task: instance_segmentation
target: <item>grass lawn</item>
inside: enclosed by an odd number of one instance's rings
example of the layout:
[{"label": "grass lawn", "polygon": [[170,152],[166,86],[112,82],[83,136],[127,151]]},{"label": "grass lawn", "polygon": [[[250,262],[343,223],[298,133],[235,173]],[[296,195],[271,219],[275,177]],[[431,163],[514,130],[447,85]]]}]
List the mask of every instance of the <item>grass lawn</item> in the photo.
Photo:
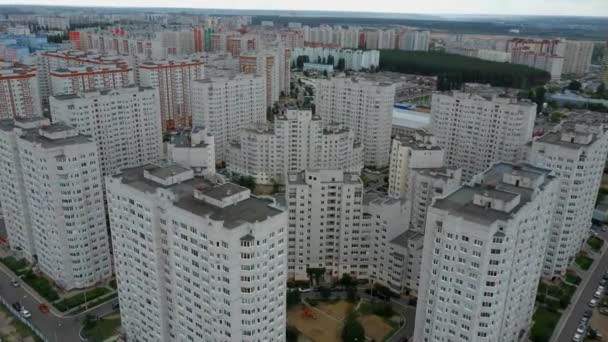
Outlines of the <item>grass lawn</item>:
[{"label": "grass lawn", "polygon": [[549,341],[556,325],[560,317],[560,314],[541,307],[542,308],[538,308],[533,317],[534,324],[531,331],[530,335],[532,341],[536,342],[540,342]]},{"label": "grass lawn", "polygon": [[567,272],[566,275],[566,279],[565,277],[566,282],[571,283],[569,284],[579,285],[581,281],[581,279],[579,276],[572,272]]},{"label": "grass lawn", "polygon": [[111,292],[108,288],[104,287],[99,287],[86,292],[86,298],[84,293],[82,293],[57,301],[54,305],[57,309],[63,312],[75,307],[79,306],[85,303],[85,299],[88,304],[91,304],[96,299]]},{"label": "grass lawn", "polygon": [[116,330],[120,327],[121,323],[120,318],[110,318],[108,319],[104,319],[97,321],[95,321],[93,327],[89,329],[84,329],[83,334],[92,342],[99,342],[103,341],[108,338],[116,335]]},{"label": "grass lawn", "polygon": [[575,260],[576,264],[584,270],[588,270],[592,264],[593,263],[593,259],[589,257],[582,255],[577,255]]},{"label": "grass lawn", "polygon": [[598,237],[592,236],[587,241],[587,243],[593,251],[597,251],[596,252],[600,250],[604,243],[604,241]]}]

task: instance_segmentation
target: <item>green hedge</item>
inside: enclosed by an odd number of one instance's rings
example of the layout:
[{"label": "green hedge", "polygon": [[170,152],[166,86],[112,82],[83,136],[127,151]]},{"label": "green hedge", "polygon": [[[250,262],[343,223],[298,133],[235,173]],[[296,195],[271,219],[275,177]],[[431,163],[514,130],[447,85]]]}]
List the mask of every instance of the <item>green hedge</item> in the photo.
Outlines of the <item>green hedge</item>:
[{"label": "green hedge", "polygon": [[59,310],[63,312],[81,305],[85,303],[85,298],[91,308],[91,304],[94,304],[94,300],[99,297],[103,296],[111,292],[108,288],[104,287],[100,287],[89,291],[85,293],[81,293],[61,300],[53,304]]},{"label": "green hedge", "polygon": [[45,278],[38,276],[30,270],[23,277],[23,281],[31,287],[40,295],[46,299],[52,302],[59,299],[59,295],[50,282]]}]

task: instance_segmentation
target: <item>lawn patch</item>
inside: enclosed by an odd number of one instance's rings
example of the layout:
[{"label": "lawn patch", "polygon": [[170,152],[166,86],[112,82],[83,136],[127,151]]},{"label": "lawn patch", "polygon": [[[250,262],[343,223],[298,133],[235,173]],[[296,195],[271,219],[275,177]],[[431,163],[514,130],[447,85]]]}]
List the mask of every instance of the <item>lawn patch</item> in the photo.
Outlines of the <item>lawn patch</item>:
[{"label": "lawn patch", "polygon": [[582,279],[572,271],[568,271],[566,274],[566,279],[565,277],[566,282],[571,283],[569,284],[579,285]]},{"label": "lawn patch", "polygon": [[591,236],[587,241],[587,243],[593,251],[597,252],[600,251],[601,247],[603,246],[604,242],[603,240],[595,236]]},{"label": "lawn patch", "polygon": [[545,308],[540,307],[536,311],[533,316],[534,323],[530,335],[532,342],[545,342],[549,341],[552,335],[556,325],[560,317],[560,314],[554,311]]},{"label": "lawn patch", "polygon": [[15,257],[9,256],[7,257],[1,258],[0,261],[1,262],[5,265],[11,270],[16,273],[25,269],[29,266],[29,263],[24,259],[16,259]]},{"label": "lawn patch", "polygon": [[101,342],[115,335],[116,335],[116,330],[120,327],[121,323],[120,318],[110,318],[108,319],[103,319],[96,321],[92,321],[87,328],[83,330],[83,335],[91,342]]},{"label": "lawn patch", "polygon": [[108,288],[104,287],[100,287],[91,290],[85,293],[80,293],[76,295],[66,298],[54,303],[54,305],[58,310],[63,312],[81,305],[85,303],[85,298],[90,307],[95,304],[95,299],[105,295],[111,292]]},{"label": "lawn patch", "polygon": [[46,299],[52,302],[60,298],[57,292],[50,282],[50,281],[43,277],[36,275],[33,271],[29,270],[23,277],[23,280],[39,294]]},{"label": "lawn patch", "polygon": [[584,270],[588,270],[591,266],[593,262],[593,259],[587,256],[580,254],[578,256],[577,254],[575,261],[578,266],[582,269]]}]

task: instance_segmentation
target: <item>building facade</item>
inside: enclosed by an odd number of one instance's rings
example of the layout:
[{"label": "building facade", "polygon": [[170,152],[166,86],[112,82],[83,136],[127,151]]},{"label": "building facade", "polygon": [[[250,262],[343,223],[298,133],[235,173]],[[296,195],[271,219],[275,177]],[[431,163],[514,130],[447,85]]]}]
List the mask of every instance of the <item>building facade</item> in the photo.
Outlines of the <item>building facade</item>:
[{"label": "building facade", "polygon": [[193,91],[192,87],[193,81],[204,78],[204,64],[202,60],[195,58],[187,58],[189,59],[159,61],[153,62],[145,62],[139,65],[139,78],[141,86],[157,88],[159,93],[161,120],[163,132],[176,129],[187,128],[192,127],[192,95]]},{"label": "building facade", "polygon": [[0,119],[7,119],[22,118],[38,116],[42,115],[37,74],[37,70],[35,67],[10,63],[0,63]]},{"label": "building facade", "polygon": [[475,175],[484,171],[497,161],[516,162],[522,157],[524,144],[531,140],[536,113],[536,104],[529,102],[523,102],[513,98],[503,97],[496,93],[481,94],[452,91],[453,92],[433,94],[432,98],[430,131],[437,139],[438,144],[444,150],[448,166],[459,167],[463,169],[463,180],[468,181]]},{"label": "building facade", "polygon": [[567,124],[534,140],[530,146],[527,155],[529,163],[553,170],[560,182],[560,192],[557,198],[557,205],[554,212],[543,272],[546,278],[563,277],[576,255],[587,239],[597,195],[600,185],[608,151],[608,135],[603,125],[589,125],[572,122]]},{"label": "building facade", "polygon": [[162,156],[162,136],[158,94],[157,89],[131,86],[127,88],[54,96],[50,98],[51,117],[54,123],[59,122],[76,127],[83,134],[91,136],[98,146],[101,172],[105,176],[116,173],[123,169],[157,162]]},{"label": "building facade", "polygon": [[414,339],[421,342],[443,340],[516,342],[525,337],[530,326],[534,310],[536,293],[541,274],[545,250],[550,233],[552,211],[558,191],[559,182],[550,175],[550,170],[519,164],[497,163],[484,173],[476,176],[470,184],[435,202],[429,209],[423,251]]},{"label": "building facade", "polygon": [[73,94],[83,92],[88,92],[98,90],[102,90],[124,88],[135,84],[134,73],[132,68],[127,66],[120,66],[118,67],[112,66],[86,67],[71,67],[53,70],[49,72],[51,89],[51,95],[56,95]]},{"label": "building facade", "polygon": [[104,207],[101,169],[96,145],[89,137],[79,134],[76,129],[62,124],[49,125],[48,119],[33,118],[15,122],[3,121],[0,133],[2,141],[1,195],[10,247],[31,262],[36,260],[39,270],[64,289],[70,289],[90,287],[111,277],[112,271],[109,240]]},{"label": "building facade", "polygon": [[589,70],[591,63],[594,47],[594,43],[590,41],[566,41],[563,69],[563,73],[566,74],[585,75]]},{"label": "building facade", "polygon": [[165,144],[167,153],[167,158],[172,161],[183,166],[189,167],[193,169],[196,175],[209,176],[214,175],[216,171],[215,164],[215,147],[214,138],[205,127],[195,127],[189,130],[175,132],[170,136],[170,140]]},{"label": "building facade", "polygon": [[393,114],[393,106],[395,94],[395,85],[391,84],[345,78],[326,79],[317,80],[315,94],[316,113],[327,123],[337,122],[342,123],[358,136],[364,148],[364,164],[379,168],[389,165],[391,127]]},{"label": "building facade", "polygon": [[122,324],[128,338],[140,341],[193,341],[209,339],[216,341],[232,341],[285,340],[286,318],[285,296],[287,268],[287,214],[273,206],[272,202],[251,196],[250,190],[230,183],[215,185],[195,176],[191,169],[172,164],[164,166],[149,165],[127,170],[106,180]]},{"label": "building facade", "polygon": [[241,130],[253,126],[257,123],[266,121],[266,92],[265,81],[263,77],[254,75],[238,75],[233,77],[215,77],[193,82],[192,89],[193,126],[206,127],[214,138],[215,146],[215,155],[216,161],[225,161],[230,140],[238,139]]}]

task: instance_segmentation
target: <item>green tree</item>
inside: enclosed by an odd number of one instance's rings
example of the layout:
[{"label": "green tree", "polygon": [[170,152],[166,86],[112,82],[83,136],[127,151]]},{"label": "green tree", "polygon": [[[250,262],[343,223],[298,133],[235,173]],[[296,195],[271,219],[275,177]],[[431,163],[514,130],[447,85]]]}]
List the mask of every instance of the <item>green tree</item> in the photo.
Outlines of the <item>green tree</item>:
[{"label": "green tree", "polygon": [[326,69],[325,71],[324,69],[323,74],[325,77],[328,77],[328,73]]},{"label": "green tree", "polygon": [[292,291],[288,291],[286,295],[286,304],[287,308],[292,307],[290,306],[296,305],[301,303],[301,294],[298,290],[294,290]]},{"label": "green tree", "polygon": [[360,342],[365,341],[365,332],[363,327],[356,319],[355,315],[351,313],[344,324],[341,335],[343,342]]},{"label": "green tree", "polygon": [[331,291],[328,287],[323,286],[319,288],[319,291],[322,298],[326,300],[330,297],[332,292]]},{"label": "green tree", "polygon": [[339,58],[336,69],[339,70],[344,71],[345,69],[345,59],[343,58]]},{"label": "green tree", "polygon": [[335,58],[331,55],[330,54],[327,58],[327,64],[330,65],[334,65]]},{"label": "green tree", "polygon": [[570,90],[575,91],[580,91],[582,87],[582,85],[579,81],[575,80],[571,80],[568,86],[566,87]]},{"label": "green tree", "polygon": [[356,302],[358,298],[357,289],[355,286],[348,286],[346,289],[347,300],[350,302]]},{"label": "green tree", "polygon": [[598,87],[597,86],[596,92],[594,97],[602,99],[608,99],[608,93],[606,92],[606,88],[605,83],[602,82]]},{"label": "green tree", "polygon": [[537,113],[539,113],[542,111],[545,100],[546,89],[544,87],[540,86],[535,89],[533,103],[534,101],[537,105]]}]

